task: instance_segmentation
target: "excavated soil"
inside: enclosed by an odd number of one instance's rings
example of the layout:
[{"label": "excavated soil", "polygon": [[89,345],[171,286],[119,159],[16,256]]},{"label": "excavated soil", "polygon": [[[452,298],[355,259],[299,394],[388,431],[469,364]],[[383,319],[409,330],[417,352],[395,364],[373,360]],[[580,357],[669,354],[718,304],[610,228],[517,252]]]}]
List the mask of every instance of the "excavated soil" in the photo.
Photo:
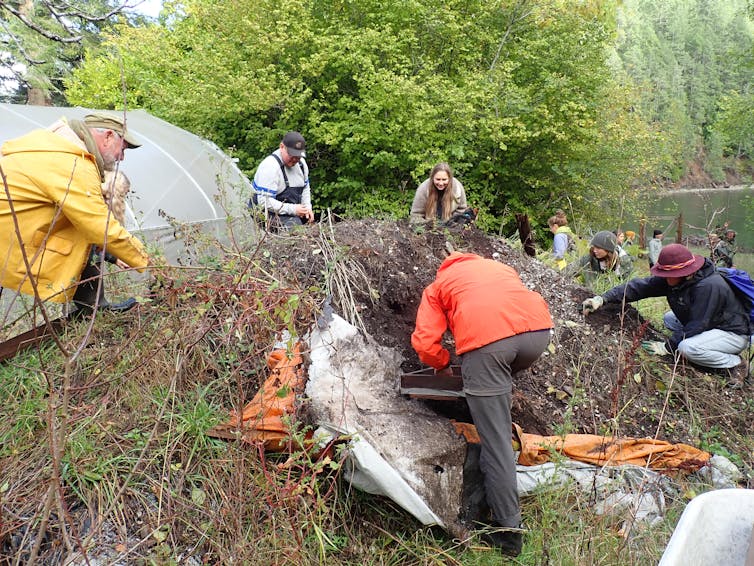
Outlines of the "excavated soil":
[{"label": "excavated soil", "polygon": [[[564,432],[605,433],[644,437],[653,436],[673,442],[685,442],[697,445],[711,426],[717,431],[716,442],[735,444],[734,436],[747,434],[752,415],[747,392],[727,389],[723,377],[702,373],[691,367],[674,366],[671,359],[648,358],[639,347],[641,340],[661,338],[660,332],[648,325],[632,306],[622,312],[619,306],[608,305],[585,318],[578,307],[592,292],[566,279],[540,261],[524,254],[517,243],[488,235],[472,226],[417,231],[404,222],[364,220],[337,222],[325,226],[306,227],[294,235],[269,235],[261,246],[269,251],[278,272],[284,271],[299,286],[322,285],[322,277],[333,257],[352,268],[349,295],[333,290],[333,306],[337,312],[354,309],[367,331],[382,345],[397,349],[403,357],[402,368],[405,373],[423,367],[409,343],[423,288],[432,281],[450,243],[454,249],[500,260],[516,269],[527,286],[545,297],[556,325],[551,347],[530,370],[519,376],[514,384],[513,419],[530,433],[549,434]],[[437,412],[461,419],[467,417],[464,402],[426,402]],[[452,337],[447,336],[448,346],[452,350]]]}]

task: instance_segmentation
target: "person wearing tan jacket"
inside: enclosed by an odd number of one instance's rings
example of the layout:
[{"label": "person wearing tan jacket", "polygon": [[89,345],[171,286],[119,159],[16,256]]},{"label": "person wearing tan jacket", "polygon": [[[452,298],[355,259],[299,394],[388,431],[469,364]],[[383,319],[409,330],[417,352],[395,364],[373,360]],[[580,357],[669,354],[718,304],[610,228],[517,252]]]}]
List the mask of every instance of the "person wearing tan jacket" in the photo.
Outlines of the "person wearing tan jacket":
[{"label": "person wearing tan jacket", "polygon": [[441,373],[449,373],[450,353],[442,344],[444,333],[449,327],[455,340],[455,351],[460,356],[464,394],[481,441],[480,465],[483,474],[487,501],[492,511],[491,526],[498,530],[484,533],[484,538],[506,555],[517,556],[522,549],[521,517],[518,499],[515,461],[512,446],[511,398],[514,376],[532,365],[548,346],[553,325],[547,304],[539,294],[526,288],[513,268],[502,263],[475,255],[454,252],[445,259],[439,268],[435,279],[423,292],[411,341],[421,361]]},{"label": "person wearing tan jacket", "polygon": [[0,149],[0,285],[6,289],[32,295],[37,294],[40,299],[58,302],[74,301],[85,305],[90,296],[76,297],[79,279],[99,275],[86,272],[92,245],[98,246],[128,265],[141,271],[148,265],[149,259],[142,243],[128,232],[108,210],[100,188],[106,171],[114,169],[117,162],[123,160],[126,149],[141,145],[127,132],[122,116],[101,113],[87,115],[83,121],[62,119],[47,129],[38,129],[3,144]]},{"label": "person wearing tan jacket", "polygon": [[449,163],[440,162],[432,170],[428,178],[420,184],[415,193],[410,212],[409,220],[412,225],[431,221],[447,222],[456,214],[463,213],[468,207],[464,186],[454,175]]}]

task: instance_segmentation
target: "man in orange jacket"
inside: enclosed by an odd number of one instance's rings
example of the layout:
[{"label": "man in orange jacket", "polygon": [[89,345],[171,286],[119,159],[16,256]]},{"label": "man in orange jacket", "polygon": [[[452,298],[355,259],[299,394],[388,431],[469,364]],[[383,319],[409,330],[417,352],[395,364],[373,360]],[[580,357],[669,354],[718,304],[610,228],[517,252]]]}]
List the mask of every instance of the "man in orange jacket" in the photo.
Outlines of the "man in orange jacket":
[{"label": "man in orange jacket", "polygon": [[493,513],[492,524],[497,530],[485,533],[484,538],[506,555],[517,556],[522,549],[521,518],[518,498],[515,461],[511,441],[512,436],[511,403],[513,375],[530,367],[548,346],[553,323],[546,303],[539,294],[526,288],[513,268],[499,262],[474,255],[453,252],[439,267],[435,281],[424,290],[411,343],[422,362],[435,368],[436,373],[449,372],[450,352],[442,346],[442,338],[448,326],[454,336],[456,353],[460,356],[465,397],[481,440],[480,466],[483,474],[487,501]]}]

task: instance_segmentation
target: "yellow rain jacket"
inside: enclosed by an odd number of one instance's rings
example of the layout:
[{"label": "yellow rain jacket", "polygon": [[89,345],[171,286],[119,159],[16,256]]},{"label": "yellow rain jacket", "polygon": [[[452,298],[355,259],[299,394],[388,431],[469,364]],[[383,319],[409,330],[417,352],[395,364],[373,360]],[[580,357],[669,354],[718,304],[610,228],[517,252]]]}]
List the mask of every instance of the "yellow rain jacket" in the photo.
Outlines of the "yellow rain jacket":
[{"label": "yellow rain jacket", "polygon": [[[7,192],[0,177],[0,287],[28,294],[34,293],[30,275],[35,279],[40,298],[63,303],[71,299],[92,245],[106,246],[108,252],[141,271],[148,265],[148,257],[141,242],[127,231],[108,211],[101,192],[100,175],[93,155],[69,139],[52,131],[40,129],[5,143],[0,148],[0,169],[7,182]],[[21,251],[21,242],[31,267],[31,275],[27,271]],[[20,234],[20,243],[14,220],[14,212]]]}]

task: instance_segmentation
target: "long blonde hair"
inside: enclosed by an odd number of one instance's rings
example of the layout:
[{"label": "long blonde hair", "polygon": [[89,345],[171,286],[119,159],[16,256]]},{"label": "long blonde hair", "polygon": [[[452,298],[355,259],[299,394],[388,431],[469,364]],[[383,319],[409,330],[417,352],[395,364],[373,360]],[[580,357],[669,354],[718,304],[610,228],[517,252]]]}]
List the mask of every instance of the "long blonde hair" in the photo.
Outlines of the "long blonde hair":
[{"label": "long blonde hair", "polygon": [[[451,217],[452,211],[452,206],[454,197],[453,192],[454,180],[453,171],[447,162],[439,162],[432,170],[429,177],[428,195],[424,213],[426,219],[435,219],[437,216],[437,210],[438,202],[441,198],[442,208],[442,220],[447,220]],[[434,177],[439,171],[443,171],[447,173],[449,180],[447,188],[443,191],[439,191],[434,184]]]},{"label": "long blonde hair", "polygon": [[105,171],[105,179],[102,185],[102,194],[104,199],[112,214],[118,221],[121,225],[125,225],[125,210],[126,208],[125,197],[129,192],[131,184],[127,176],[122,171]]}]

